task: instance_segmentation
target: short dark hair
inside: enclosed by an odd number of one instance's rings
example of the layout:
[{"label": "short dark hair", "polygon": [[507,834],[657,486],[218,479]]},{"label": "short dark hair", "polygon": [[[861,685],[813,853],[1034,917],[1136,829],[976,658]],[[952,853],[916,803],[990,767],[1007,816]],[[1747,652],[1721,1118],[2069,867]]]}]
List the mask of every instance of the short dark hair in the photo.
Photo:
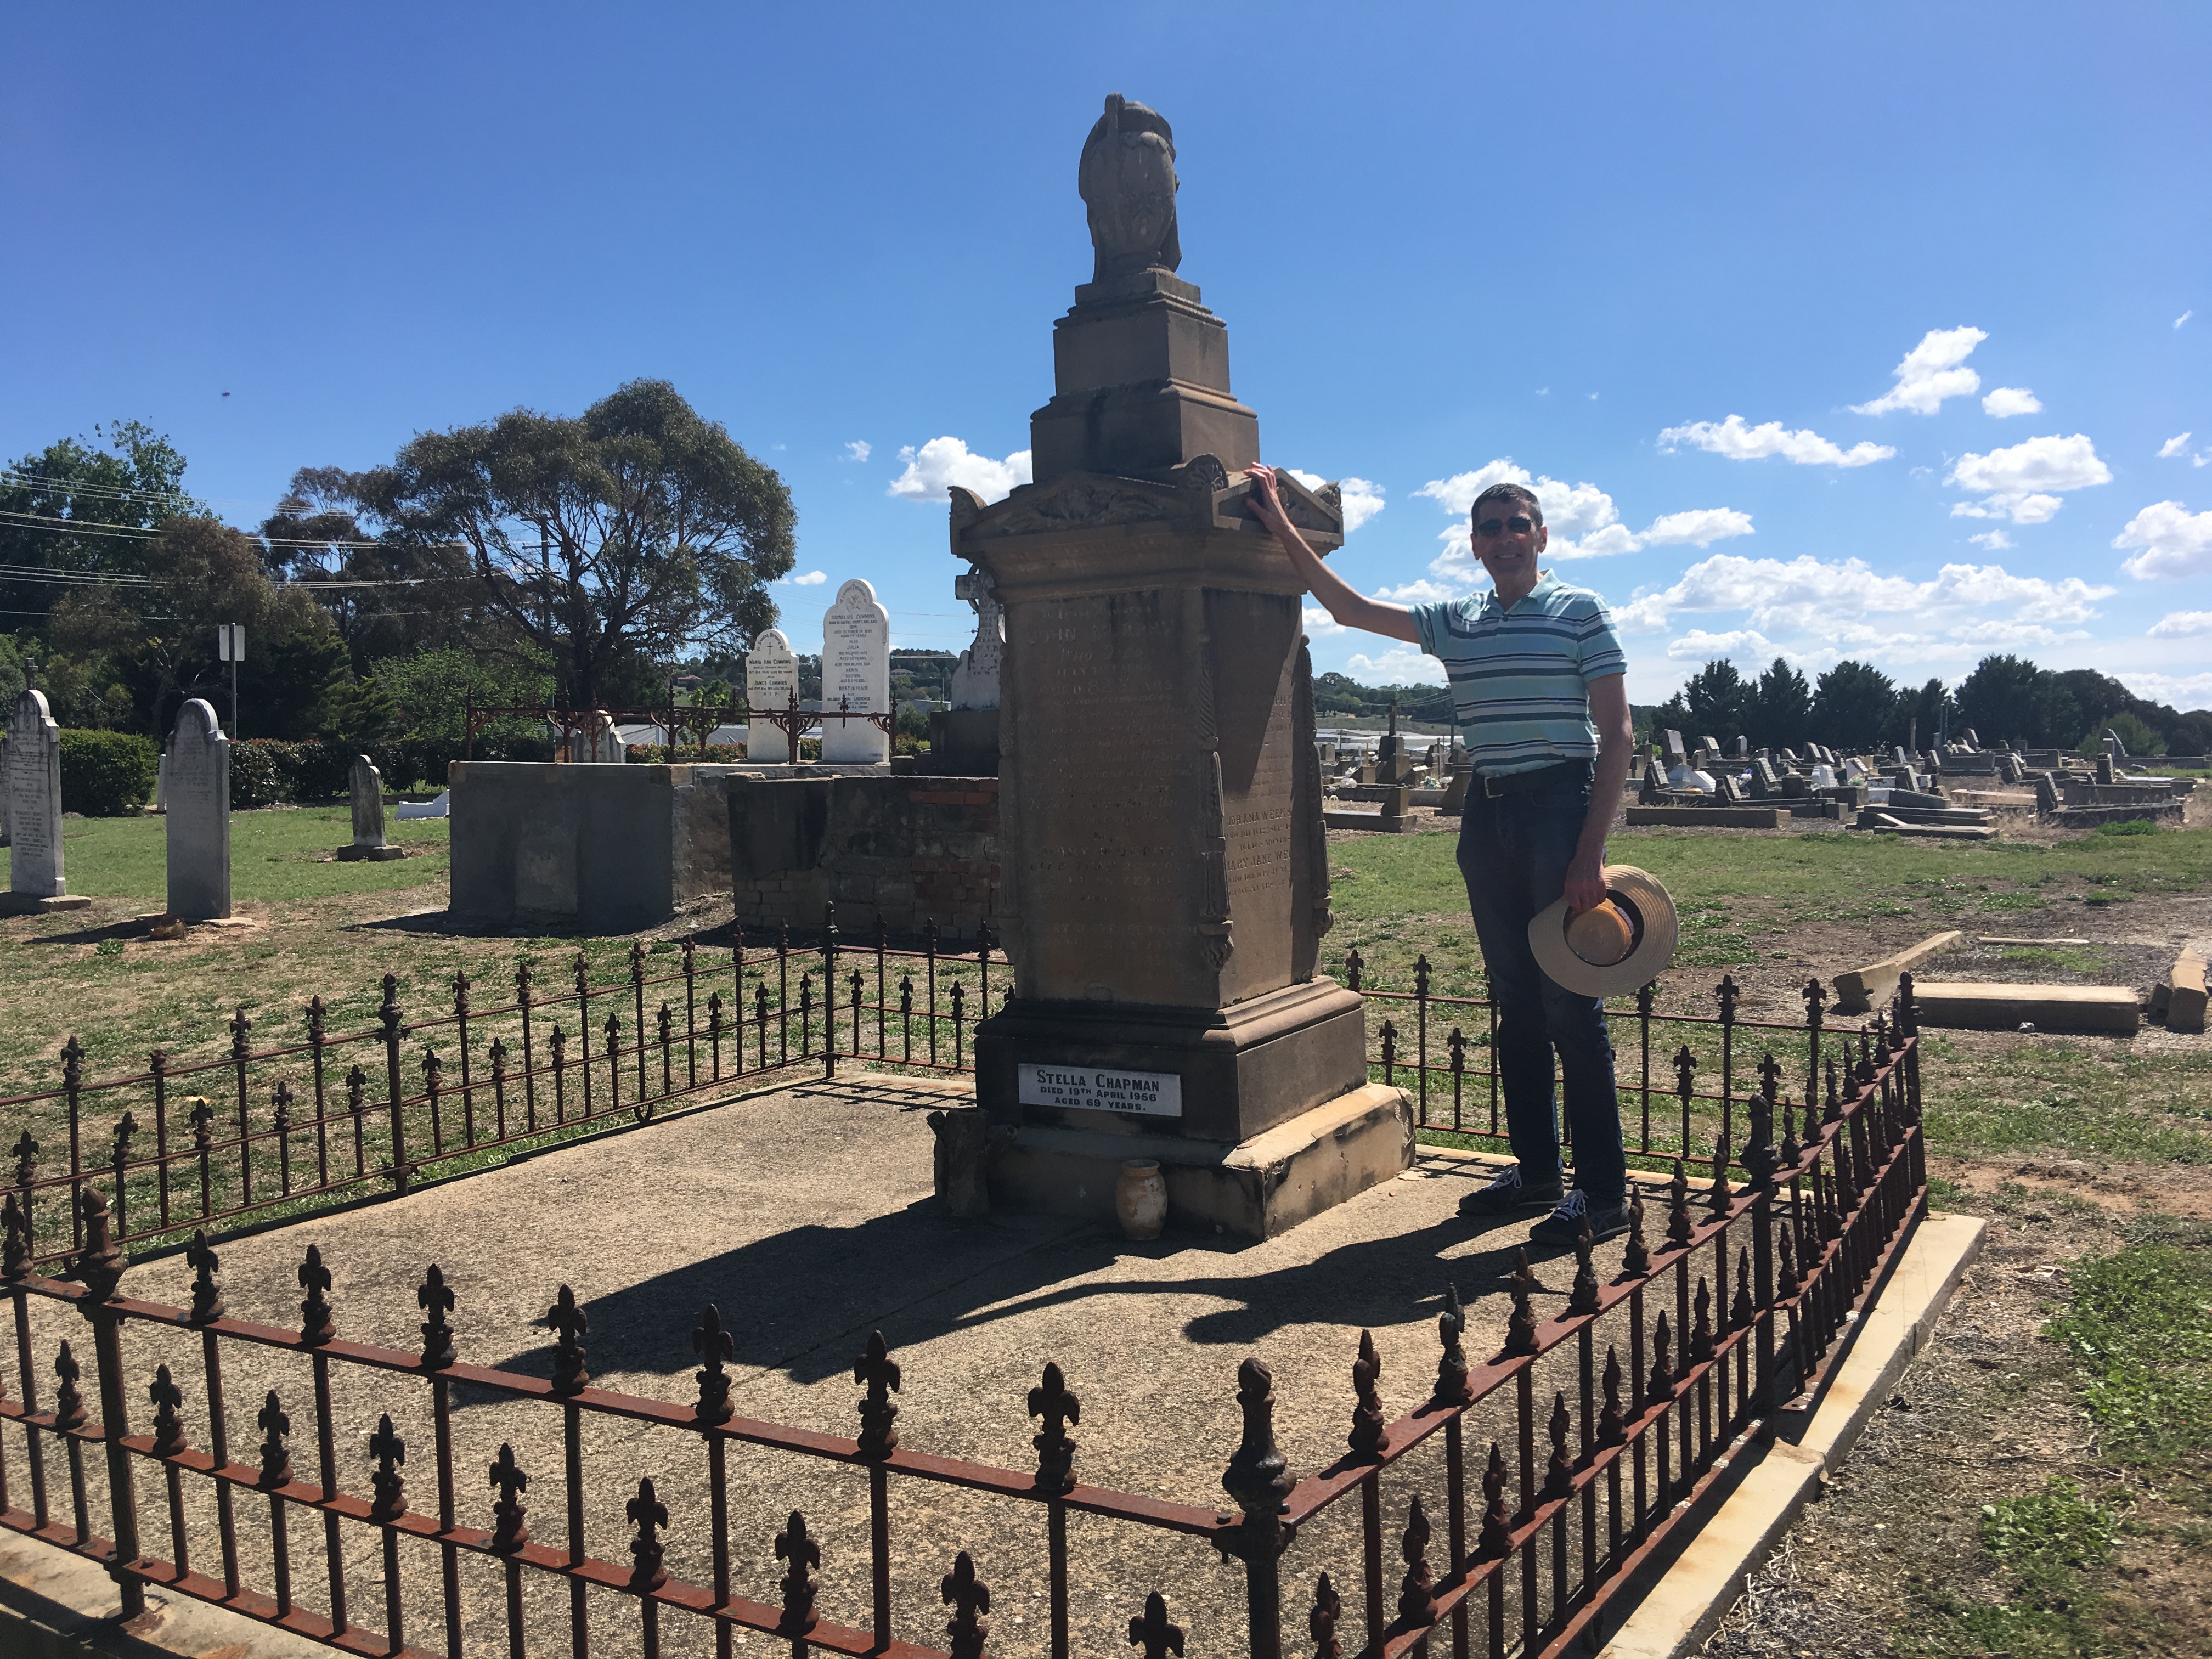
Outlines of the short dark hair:
[{"label": "short dark hair", "polygon": [[1535,494],[1524,486],[1511,483],[1499,483],[1488,487],[1477,496],[1470,510],[1470,522],[1480,522],[1483,503],[1493,500],[1510,501],[1524,506],[1534,525],[1540,526],[1545,523],[1540,504]]}]

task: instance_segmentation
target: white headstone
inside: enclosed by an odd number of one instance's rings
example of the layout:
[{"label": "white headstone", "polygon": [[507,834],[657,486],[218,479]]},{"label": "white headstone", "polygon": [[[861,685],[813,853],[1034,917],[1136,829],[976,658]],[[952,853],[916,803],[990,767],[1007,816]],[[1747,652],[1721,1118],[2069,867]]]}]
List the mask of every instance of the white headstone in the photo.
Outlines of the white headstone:
[{"label": "white headstone", "polygon": [[890,713],[888,611],[878,603],[872,585],[861,578],[845,581],[823,618],[823,761],[869,763],[889,760],[890,735],[870,720],[834,717],[842,710],[851,715]]},{"label": "white headstone", "polygon": [[12,848],[10,887],[13,893],[40,898],[58,897],[64,893],[59,763],[59,727],[51,715],[44,693],[27,688],[17,696],[9,722],[6,748],[6,787]]},{"label": "white headstone", "polygon": [[[799,664],[783,632],[771,628],[757,637],[745,663],[745,689],[747,702],[752,710],[787,710],[796,700]],[[748,716],[747,758],[757,763],[785,763],[793,759],[789,735],[781,728],[757,714]]]},{"label": "white headstone", "polygon": [[972,645],[960,654],[951,679],[951,703],[953,709],[994,709],[999,706],[1000,678],[1004,645],[1003,611],[996,599],[994,578],[980,568],[956,578],[956,598],[974,605],[977,614],[977,634]]},{"label": "white headstone", "polygon": [[604,710],[586,710],[580,716],[577,728],[570,736],[568,758],[571,763],[623,764],[627,754],[611,717]]},{"label": "white headstone", "polygon": [[354,848],[357,850],[377,850],[386,847],[382,780],[380,772],[367,756],[357,756],[351,766],[349,777]]},{"label": "white headstone", "polygon": [[167,851],[168,914],[188,920],[222,919],[232,915],[230,851],[230,746],[212,706],[204,699],[191,699],[183,706],[170,744],[167,787]]}]

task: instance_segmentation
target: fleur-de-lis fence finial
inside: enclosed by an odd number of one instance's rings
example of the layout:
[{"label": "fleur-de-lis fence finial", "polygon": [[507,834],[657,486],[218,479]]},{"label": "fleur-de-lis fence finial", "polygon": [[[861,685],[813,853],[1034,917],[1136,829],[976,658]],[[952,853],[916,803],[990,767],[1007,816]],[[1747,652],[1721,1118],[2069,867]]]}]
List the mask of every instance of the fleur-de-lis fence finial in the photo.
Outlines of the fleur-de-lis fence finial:
[{"label": "fleur-de-lis fence finial", "polygon": [[1039,1459],[1036,1483],[1040,1490],[1065,1492],[1075,1484],[1071,1472],[1077,1443],[1065,1432],[1067,1426],[1080,1425],[1080,1401],[1066,1387],[1062,1371],[1056,1363],[1046,1363],[1040,1384],[1030,1389],[1026,1396],[1027,1416],[1042,1419],[1042,1431],[1031,1439]]},{"label": "fleur-de-lis fence finial", "polygon": [[423,1345],[422,1364],[426,1370],[440,1370],[455,1364],[454,1334],[447,1316],[456,1306],[456,1297],[439,1266],[434,1262],[427,1267],[424,1280],[416,1291],[417,1304],[426,1316],[419,1328]]},{"label": "fleur-de-lis fence finial", "polygon": [[692,1332],[692,1351],[702,1360],[702,1368],[694,1375],[699,1389],[694,1412],[702,1423],[726,1422],[734,1413],[729,1399],[731,1380],[724,1364],[734,1357],[734,1335],[723,1327],[717,1305],[710,1303],[702,1309],[700,1325]]},{"label": "fleur-de-lis fence finial", "polygon": [[895,1422],[900,1410],[889,1395],[901,1389],[901,1367],[889,1357],[887,1346],[880,1330],[872,1332],[866,1350],[854,1363],[853,1381],[867,1390],[857,1405],[862,1425],[858,1445],[861,1456],[873,1460],[887,1457],[898,1445]]}]

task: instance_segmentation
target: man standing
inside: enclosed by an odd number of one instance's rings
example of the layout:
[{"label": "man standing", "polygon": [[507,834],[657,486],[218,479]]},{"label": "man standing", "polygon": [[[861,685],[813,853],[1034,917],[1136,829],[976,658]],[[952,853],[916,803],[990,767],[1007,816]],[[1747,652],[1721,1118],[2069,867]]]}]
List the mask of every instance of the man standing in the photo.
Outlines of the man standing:
[{"label": "man standing", "polygon": [[[1570,993],[1541,970],[1528,944],[1529,921],[1563,896],[1577,914],[1604,901],[1603,844],[1630,769],[1633,735],[1624,684],[1625,659],[1603,601],[1538,568],[1548,537],[1536,495],[1519,484],[1493,484],[1472,504],[1472,544],[1494,583],[1491,593],[1410,608],[1364,597],[1328,568],[1284,514],[1273,468],[1255,465],[1253,508],[1277,538],[1309,590],[1340,623],[1414,644],[1443,661],[1475,774],[1468,793],[1457,854],[1498,1020],[1496,1054],[1515,1165],[1462,1202],[1462,1214],[1481,1221],[1549,1208],[1530,1233],[1532,1243],[1571,1245],[1585,1224],[1600,1238],[1627,1231],[1626,1182],[1612,1054],[1600,1000]],[[1555,1050],[1574,1150],[1576,1186],[1565,1192],[1553,1101]]]}]

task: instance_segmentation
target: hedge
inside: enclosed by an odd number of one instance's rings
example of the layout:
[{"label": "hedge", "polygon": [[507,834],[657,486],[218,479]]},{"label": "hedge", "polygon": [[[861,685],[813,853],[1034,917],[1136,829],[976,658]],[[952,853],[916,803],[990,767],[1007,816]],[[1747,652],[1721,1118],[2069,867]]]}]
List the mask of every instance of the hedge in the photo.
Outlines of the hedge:
[{"label": "hedge", "polygon": [[112,731],[64,729],[59,732],[59,760],[64,810],[93,817],[116,817],[133,815],[154,797],[157,780],[158,750],[147,737]]},{"label": "hedge", "polygon": [[[281,804],[312,804],[344,799],[349,792],[351,767],[356,756],[365,752],[380,770],[387,790],[406,790],[420,781],[442,790],[449,762],[461,757],[461,745],[449,742],[410,740],[360,746],[334,742],[290,742],[271,739],[246,739],[231,744],[231,802],[234,811]],[[545,761],[553,758],[550,739],[478,740],[475,746],[477,759]]]}]

